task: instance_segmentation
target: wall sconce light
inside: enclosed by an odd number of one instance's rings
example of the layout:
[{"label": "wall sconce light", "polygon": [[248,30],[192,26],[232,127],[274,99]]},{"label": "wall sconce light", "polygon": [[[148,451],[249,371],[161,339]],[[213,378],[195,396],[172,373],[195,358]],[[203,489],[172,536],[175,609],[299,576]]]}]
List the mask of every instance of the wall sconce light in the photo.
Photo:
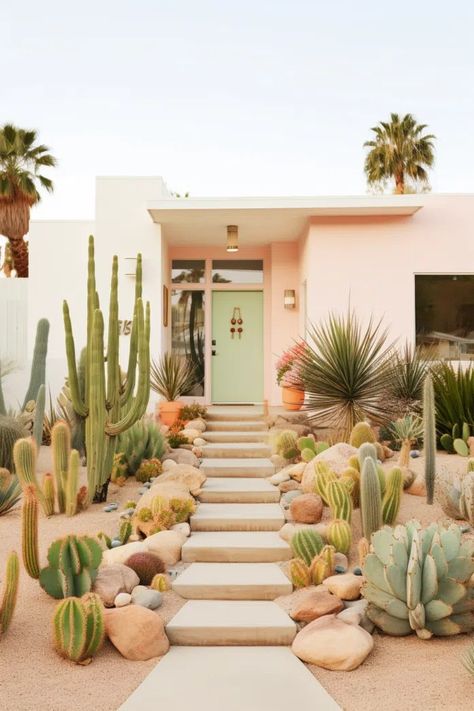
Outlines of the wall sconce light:
[{"label": "wall sconce light", "polygon": [[234,225],[227,225],[227,243],[226,252],[238,252],[238,226]]},{"label": "wall sconce light", "polygon": [[284,290],[284,308],[289,309],[294,309],[296,306],[296,293],[294,289],[286,289],[288,290]]}]

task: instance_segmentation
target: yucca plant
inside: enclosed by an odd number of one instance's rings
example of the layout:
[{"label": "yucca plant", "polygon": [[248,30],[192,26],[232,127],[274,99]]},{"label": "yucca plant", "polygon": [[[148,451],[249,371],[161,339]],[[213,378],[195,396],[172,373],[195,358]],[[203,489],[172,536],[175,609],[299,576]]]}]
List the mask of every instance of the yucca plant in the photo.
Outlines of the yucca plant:
[{"label": "yucca plant", "polygon": [[395,350],[391,361],[392,375],[391,394],[395,401],[398,412],[401,415],[413,412],[421,412],[420,404],[422,398],[423,382],[431,364],[430,354],[423,353],[418,349],[413,347],[407,343],[401,351]]},{"label": "yucca plant", "polygon": [[393,349],[387,342],[387,333],[380,321],[376,324],[372,320],[364,327],[353,312],[348,312],[346,316],[329,315],[327,321],[311,326],[307,346],[299,357],[298,375],[306,392],[306,406],[310,419],[319,424],[336,428],[345,440],[357,422],[368,420],[374,425],[386,423],[392,419],[393,411],[386,397],[393,379],[390,361]]},{"label": "yucca plant", "polygon": [[394,441],[401,445],[399,461],[399,466],[408,467],[411,447],[423,436],[423,423],[422,418],[417,415],[407,415],[392,422],[389,427],[389,431]]},{"label": "yucca plant", "polygon": [[438,435],[446,433],[450,434],[457,431],[462,432],[464,423],[474,428],[474,367],[471,363],[466,369],[454,368],[450,363],[440,362],[433,368],[432,373],[436,407],[436,422]]},{"label": "yucca plant", "polygon": [[158,362],[154,361],[152,363],[150,373],[150,386],[152,390],[156,392],[169,402],[174,402],[181,396],[190,391],[195,381],[195,368],[188,360],[172,352],[167,352],[163,354]]}]

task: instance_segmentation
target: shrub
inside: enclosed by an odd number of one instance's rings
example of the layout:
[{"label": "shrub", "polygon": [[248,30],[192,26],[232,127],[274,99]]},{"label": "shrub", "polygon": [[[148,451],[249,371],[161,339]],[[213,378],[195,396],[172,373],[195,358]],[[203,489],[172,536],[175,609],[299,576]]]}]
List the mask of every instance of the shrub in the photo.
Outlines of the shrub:
[{"label": "shrub", "polygon": [[142,553],[136,553],[132,555],[126,560],[125,565],[133,569],[138,576],[142,585],[150,585],[156,575],[166,572],[165,565],[161,558],[155,554],[148,552],[144,552]]},{"label": "shrub", "polygon": [[136,471],[135,476],[136,480],[142,483],[148,482],[152,478],[157,476],[162,473],[163,470],[161,462],[159,459],[153,458],[155,459],[144,460],[142,461],[138,470]]}]

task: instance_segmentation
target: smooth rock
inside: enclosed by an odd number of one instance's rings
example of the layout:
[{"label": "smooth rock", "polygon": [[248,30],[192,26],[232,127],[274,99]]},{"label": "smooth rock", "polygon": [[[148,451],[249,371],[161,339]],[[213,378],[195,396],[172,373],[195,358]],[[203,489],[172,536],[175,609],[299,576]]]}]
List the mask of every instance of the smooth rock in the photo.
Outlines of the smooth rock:
[{"label": "smooth rock", "polygon": [[182,522],[184,523],[179,523],[172,526],[170,530],[178,533],[182,536],[186,537],[186,538],[190,536],[191,532],[190,524],[186,522]]},{"label": "smooth rock", "polygon": [[197,495],[200,491],[206,479],[206,475],[198,468],[185,464],[178,464],[173,468],[165,472],[160,475],[155,483],[153,483],[153,488],[164,483],[175,483],[186,487],[192,494]]},{"label": "smooth rock", "polygon": [[146,551],[147,547],[144,542],[138,541],[119,546],[118,548],[109,549],[103,552],[102,563],[107,565],[118,564],[116,563],[123,564],[132,554]]},{"label": "smooth rock", "polygon": [[323,503],[321,498],[319,495],[312,493],[308,493],[297,497],[292,500],[290,506],[290,511],[292,519],[297,523],[306,523],[311,524],[318,523],[321,519],[323,511]]},{"label": "smooth rock", "polygon": [[294,480],[300,483],[304,472],[306,467],[306,462],[299,462],[299,463],[292,465],[290,471],[290,477]]},{"label": "smooth rock", "polygon": [[282,495],[281,500],[282,505],[286,508],[288,508],[293,500],[299,496],[303,495],[303,492],[299,490],[298,491],[294,490],[292,491],[286,492],[286,493]]},{"label": "smooth rock", "polygon": [[161,558],[166,565],[174,565],[180,560],[182,547],[187,537],[180,532],[169,530],[164,530],[150,536],[144,541],[146,550],[156,554]]},{"label": "smooth rock", "polygon": [[421,454],[419,450],[411,450],[410,453],[410,457],[415,458],[416,458],[420,457],[420,453]]},{"label": "smooth rock", "polygon": [[310,622],[320,617],[330,614],[337,613],[344,609],[343,604],[341,600],[326,590],[318,590],[309,588],[305,588],[292,594],[295,598],[290,607],[289,614],[295,621]]},{"label": "smooth rock", "polygon": [[359,598],[362,584],[362,578],[351,573],[346,573],[342,574],[334,575],[325,579],[323,583],[328,589],[332,593],[342,600],[355,600]]},{"label": "smooth rock", "polygon": [[293,536],[297,531],[305,529],[312,529],[319,533],[323,539],[327,539],[327,525],[322,523],[312,524],[290,523],[285,523],[279,532],[280,537],[287,542],[290,543]]},{"label": "smooth rock", "polygon": [[196,418],[196,419],[189,421],[186,426],[187,429],[191,429],[196,430],[202,433],[206,430],[206,422],[201,418]]},{"label": "smooth rock", "polygon": [[358,566],[352,570],[352,571],[354,575],[361,576],[363,575],[362,569]]},{"label": "smooth rock", "polygon": [[166,654],[169,649],[169,642],[165,632],[163,623],[159,615],[151,610],[137,605],[130,605],[120,608],[106,609],[104,614],[106,633],[111,642],[125,658],[135,661],[143,661]]},{"label": "smooth rock", "polygon": [[342,574],[346,573],[347,569],[345,566],[338,564],[339,565],[335,565],[334,570],[335,573],[338,574]]},{"label": "smooth rock", "polygon": [[123,607],[131,603],[132,597],[130,593],[123,592],[118,594],[114,600],[114,606],[118,608],[119,607]]},{"label": "smooth rock", "polygon": [[194,439],[193,444],[196,447],[201,447],[205,446],[206,442],[202,437],[198,437]]},{"label": "smooth rock", "polygon": [[290,479],[279,484],[279,490],[283,493],[287,493],[291,491],[299,491],[299,483],[293,479]]},{"label": "smooth rock", "polygon": [[337,613],[337,618],[343,621],[348,624],[359,625],[363,614],[356,608],[347,608],[338,614]]},{"label": "smooth rock", "polygon": [[117,539],[112,539],[111,544],[111,548],[117,548],[121,546],[122,544],[121,540]]},{"label": "smooth rock", "polygon": [[199,466],[199,461],[197,457],[189,450],[180,448],[176,449],[171,449],[170,453],[167,454],[167,460],[173,460],[179,464],[186,464],[190,466],[197,467]]},{"label": "smooth rock", "polygon": [[374,645],[373,637],[359,626],[345,623],[334,615],[327,615],[308,623],[296,636],[292,645],[293,652],[303,661],[330,670],[347,671],[355,669],[363,662],[371,651]]},{"label": "smooth rock", "polygon": [[268,482],[274,485],[278,485],[282,483],[290,480],[290,476],[288,472],[287,473],[286,469],[287,468],[283,469],[277,473],[267,478]]},{"label": "smooth rock", "polygon": [[177,467],[177,463],[175,460],[171,459],[166,459],[162,462],[163,472],[167,471],[171,471],[176,465]]},{"label": "smooth rock", "polygon": [[123,564],[118,563],[110,565],[103,565],[99,568],[97,576],[92,589],[95,593],[99,595],[106,607],[113,607],[116,596],[120,593],[130,593],[139,582],[139,579],[135,571]]},{"label": "smooth rock", "polygon": [[186,427],[179,433],[184,437],[186,437],[189,444],[193,443],[194,440],[200,437],[201,433],[199,430]]},{"label": "smooth rock", "polygon": [[409,494],[422,497],[426,496],[426,486],[425,481],[423,476],[417,476],[411,486],[404,491]]},{"label": "smooth rock", "polygon": [[337,474],[341,474],[347,466],[350,457],[357,453],[357,449],[346,443],[339,443],[330,447],[319,454],[310,462],[306,465],[302,479],[302,487],[305,492],[309,493],[314,491],[314,482],[315,472],[314,467],[315,463],[320,461],[324,462]]},{"label": "smooth rock", "polygon": [[163,603],[163,597],[161,592],[140,585],[135,587],[131,594],[131,599],[132,603],[153,610],[158,608]]}]

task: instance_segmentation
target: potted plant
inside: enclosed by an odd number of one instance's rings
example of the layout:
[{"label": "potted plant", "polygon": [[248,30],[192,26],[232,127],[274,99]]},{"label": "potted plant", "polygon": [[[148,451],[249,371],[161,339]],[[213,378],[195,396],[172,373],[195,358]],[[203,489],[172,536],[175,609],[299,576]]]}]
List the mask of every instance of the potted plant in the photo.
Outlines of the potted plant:
[{"label": "potted plant", "polygon": [[283,353],[278,361],[276,365],[277,373],[277,383],[282,387],[282,401],[284,409],[293,411],[300,410],[304,402],[305,395],[304,388],[298,373],[298,360],[307,348],[306,343],[301,341]]},{"label": "potted plant", "polygon": [[151,366],[150,379],[151,389],[161,395],[163,399],[157,406],[158,419],[162,424],[170,426],[174,424],[179,417],[183,404],[179,399],[191,389],[195,380],[194,366],[186,359],[174,353],[168,352],[163,354],[158,362],[153,361]]}]

